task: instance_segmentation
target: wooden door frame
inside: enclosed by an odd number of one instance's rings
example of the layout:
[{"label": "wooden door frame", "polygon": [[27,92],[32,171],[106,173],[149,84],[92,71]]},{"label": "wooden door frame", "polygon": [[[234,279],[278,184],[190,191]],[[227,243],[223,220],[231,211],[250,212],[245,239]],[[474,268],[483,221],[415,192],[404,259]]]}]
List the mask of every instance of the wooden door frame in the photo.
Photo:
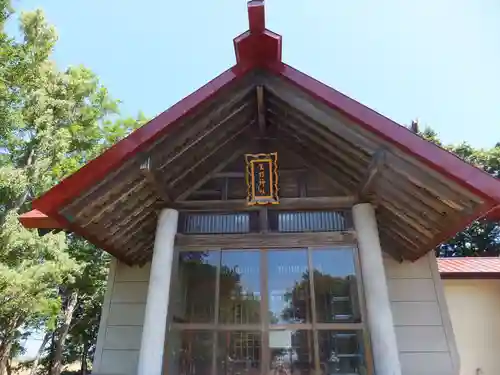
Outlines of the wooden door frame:
[{"label": "wooden door frame", "polygon": [[[260,371],[261,375],[268,375],[270,363],[269,332],[288,329],[293,331],[304,330],[311,331],[313,336],[313,370],[320,370],[319,345],[318,332],[334,330],[343,331],[349,330],[361,332],[364,360],[368,375],[372,375],[374,372],[366,307],[359,255],[353,230],[349,232],[347,237],[338,237],[339,241],[330,242],[331,235],[340,232],[329,232],[327,236],[320,234],[312,246],[300,246],[303,241],[296,241],[298,235],[303,235],[304,233],[282,234],[277,241],[266,241],[269,246],[263,247],[249,246],[255,244],[253,241],[247,241],[245,246],[243,239],[249,235],[239,235],[243,241],[236,241],[236,246],[228,246],[227,241],[222,241],[222,246],[213,246],[213,242],[208,247],[201,245],[202,240],[198,238],[192,242],[186,241],[181,245],[176,243],[176,254],[187,252],[216,251],[220,254],[225,251],[257,251],[260,255],[260,264],[261,322],[254,324],[218,324],[220,303],[219,298],[220,262],[217,266],[214,306],[214,323],[171,323],[171,329],[182,331],[190,330],[195,331],[206,331],[212,333],[214,342],[212,354],[212,370],[211,375],[217,375],[217,351],[220,332],[241,331],[259,333],[261,342],[261,356]],[[353,255],[359,306],[361,318],[361,323],[317,323],[314,283],[314,279],[310,277],[311,322],[279,325],[270,325],[268,315],[269,308],[268,293],[268,259],[265,255],[268,251],[294,249],[302,249],[307,251],[307,265],[309,270],[313,269],[312,258],[313,250],[335,251],[342,248],[352,249]],[[309,238],[319,233],[305,233]],[[268,236],[268,234],[259,234],[259,236]],[[185,234],[185,239],[192,236]],[[287,242],[290,246],[284,246]]]}]

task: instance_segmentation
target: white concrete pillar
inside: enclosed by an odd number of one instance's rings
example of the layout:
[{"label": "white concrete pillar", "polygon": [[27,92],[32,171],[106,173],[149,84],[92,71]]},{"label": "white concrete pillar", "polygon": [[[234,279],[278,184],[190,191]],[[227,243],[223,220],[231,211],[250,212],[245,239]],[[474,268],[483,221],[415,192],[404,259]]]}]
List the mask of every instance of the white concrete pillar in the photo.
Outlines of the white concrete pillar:
[{"label": "white concrete pillar", "polygon": [[353,206],[353,219],[357,236],[367,313],[368,323],[371,339],[375,370],[376,375],[401,375],[401,367],[393,320],[386,279],[375,211],[372,205],[367,202]]},{"label": "white concrete pillar", "polygon": [[167,316],[169,300],[172,266],[174,259],[174,241],[177,230],[178,214],[176,210],[168,209],[164,209],[159,213],[158,218],[154,248],[150,274],[145,314],[139,358],[138,369],[137,375],[162,375],[165,336],[167,325]]}]

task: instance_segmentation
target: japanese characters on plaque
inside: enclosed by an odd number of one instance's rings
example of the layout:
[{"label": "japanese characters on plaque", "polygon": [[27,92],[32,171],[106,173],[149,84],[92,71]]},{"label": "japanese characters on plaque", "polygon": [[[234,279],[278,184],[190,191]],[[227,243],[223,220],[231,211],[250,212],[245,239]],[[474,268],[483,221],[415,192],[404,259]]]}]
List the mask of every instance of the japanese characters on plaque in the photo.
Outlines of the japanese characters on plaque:
[{"label": "japanese characters on plaque", "polygon": [[278,178],[277,153],[260,154],[245,154],[246,168],[246,179],[248,191],[247,200],[247,205],[258,205],[279,204],[278,189]]}]

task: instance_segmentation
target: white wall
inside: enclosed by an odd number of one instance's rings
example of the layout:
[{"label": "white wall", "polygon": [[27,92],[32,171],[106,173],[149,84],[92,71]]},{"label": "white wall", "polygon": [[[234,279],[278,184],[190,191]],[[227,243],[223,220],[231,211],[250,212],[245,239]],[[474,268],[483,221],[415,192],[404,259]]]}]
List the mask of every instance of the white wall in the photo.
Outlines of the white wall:
[{"label": "white wall", "polygon": [[130,267],[114,260],[111,265],[108,280],[108,285],[104,301],[93,367],[93,373],[99,374],[128,375],[135,375],[137,367],[146,300],[150,266],[138,267]]},{"label": "white wall", "polygon": [[436,260],[432,253],[414,262],[407,262],[399,263],[388,256],[384,258],[386,274],[401,362],[403,375],[458,375],[459,360],[440,277],[438,272]]},{"label": "white wall", "polygon": [[461,375],[500,375],[500,280],[443,280],[445,293],[461,360]]},{"label": "white wall", "polygon": [[[401,361],[404,375],[458,375],[459,361],[441,280],[437,268],[435,257],[430,254],[413,263],[408,262],[398,263],[387,255],[384,259],[386,273]],[[105,375],[135,375],[136,371],[143,323],[149,275],[149,266],[131,268],[119,262],[113,262],[110,269],[108,288],[103,305],[103,309],[94,363],[94,373]],[[469,375],[467,372],[460,375]]]}]

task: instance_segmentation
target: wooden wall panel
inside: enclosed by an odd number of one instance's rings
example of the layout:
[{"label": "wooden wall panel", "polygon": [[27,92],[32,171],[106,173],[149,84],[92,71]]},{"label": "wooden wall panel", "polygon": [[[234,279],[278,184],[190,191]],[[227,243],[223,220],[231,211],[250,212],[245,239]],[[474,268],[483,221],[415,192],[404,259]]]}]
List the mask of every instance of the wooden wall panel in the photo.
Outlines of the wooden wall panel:
[{"label": "wooden wall panel", "polygon": [[438,274],[436,279],[431,262],[437,262],[431,253],[415,262],[407,262],[399,263],[387,256],[384,260],[391,304],[403,375],[457,375],[458,364],[454,354],[455,340],[453,334],[448,331],[446,320],[450,319],[446,308],[444,308],[439,298],[439,288],[442,288]]},{"label": "wooden wall panel", "polygon": [[106,318],[101,320],[94,364],[94,372],[101,375],[136,375],[147,296],[147,291],[149,280],[150,264],[141,267],[129,267],[122,263],[114,260],[112,277],[108,282],[107,291],[108,299],[103,302],[103,314]]}]

